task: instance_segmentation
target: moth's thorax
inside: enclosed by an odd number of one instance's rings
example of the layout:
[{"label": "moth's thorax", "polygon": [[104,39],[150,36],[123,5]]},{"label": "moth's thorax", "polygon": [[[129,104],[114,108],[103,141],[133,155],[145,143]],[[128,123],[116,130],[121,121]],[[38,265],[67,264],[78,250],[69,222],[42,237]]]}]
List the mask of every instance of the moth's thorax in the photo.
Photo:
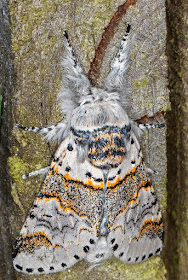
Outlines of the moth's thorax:
[{"label": "moth's thorax", "polygon": [[92,165],[102,169],[107,169],[117,167],[123,160],[125,156],[126,152],[127,138],[130,133],[131,128],[130,124],[129,119],[125,111],[121,106],[116,99],[112,100],[109,94],[107,95],[104,91],[104,95],[99,95],[95,98],[90,100],[89,97],[84,103],[74,110],[71,121],[71,129],[75,138],[75,143],[83,147],[81,148],[87,147],[87,158]]},{"label": "moth's thorax", "polygon": [[83,147],[88,145],[88,151],[87,158],[92,165],[102,169],[108,169],[117,167],[123,161],[127,151],[127,147],[130,139],[131,125],[129,124],[122,127],[114,126],[104,126],[100,128],[94,129],[93,131],[85,130],[77,130],[73,128],[72,129],[73,134],[75,138],[75,143]]},{"label": "moth's thorax", "polygon": [[127,132],[127,127],[130,133],[130,129],[126,126],[121,129],[119,127],[111,126],[106,126],[104,127],[96,130],[92,133],[91,138],[89,142],[88,158],[91,164],[97,167],[104,169],[114,168],[121,164],[126,154],[126,148],[125,144],[126,140],[125,134],[128,135]]}]

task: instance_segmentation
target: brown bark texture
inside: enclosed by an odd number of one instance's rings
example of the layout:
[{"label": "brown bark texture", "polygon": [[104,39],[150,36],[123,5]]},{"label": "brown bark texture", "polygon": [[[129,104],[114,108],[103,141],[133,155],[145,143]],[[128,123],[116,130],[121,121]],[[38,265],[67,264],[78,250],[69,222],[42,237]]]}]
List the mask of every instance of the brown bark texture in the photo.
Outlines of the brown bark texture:
[{"label": "brown bark texture", "polygon": [[188,279],[188,67],[188,41],[187,37],[188,27],[188,2],[183,0],[178,1],[170,0],[166,0],[167,16],[167,45],[166,52],[168,59],[168,71],[170,95],[171,106],[171,110],[167,115],[167,159],[168,163],[167,178],[167,215],[166,224],[165,247],[165,260],[167,271],[167,279],[172,280],[181,280]]},{"label": "brown bark texture", "polygon": [[[56,123],[62,119],[58,108],[57,95],[61,85],[62,76],[60,63],[63,50],[63,31],[67,30],[71,43],[80,62],[93,83],[99,86],[103,86],[103,80],[110,70],[110,63],[118,48],[121,39],[126,29],[127,23],[131,24],[130,45],[130,56],[127,87],[131,89],[129,117],[140,122],[161,120],[169,107],[169,99],[167,85],[167,62],[165,52],[166,24],[165,19],[165,0],[127,0],[98,0],[92,1],[84,0],[39,0],[35,1],[29,0],[9,0],[9,8],[6,0],[2,1],[7,8],[7,17],[4,9],[0,15],[4,25],[0,25],[0,42],[2,46],[8,39],[7,45],[1,49],[1,70],[4,75],[1,79],[1,88],[2,96],[7,98],[1,114],[1,145],[3,154],[1,163],[2,181],[1,218],[3,244],[0,244],[0,255],[2,262],[0,269],[0,279],[35,280],[43,279],[60,280],[64,279],[71,280],[79,279],[88,280],[108,280],[112,279],[131,280],[164,280],[166,272],[163,260],[161,256],[136,265],[124,264],[117,260],[113,259],[107,261],[89,271],[90,265],[84,262],[80,262],[69,270],[57,274],[30,276],[13,271],[11,259],[11,243],[18,235],[34,199],[37,194],[44,179],[40,176],[23,180],[21,175],[48,166],[57,147],[52,144],[47,144],[40,136],[19,130],[14,127],[15,123],[27,126],[45,126]],[[159,172],[151,177],[163,214],[166,207],[166,128],[147,131],[140,140],[147,166]],[[11,38],[10,35],[8,10],[10,8],[11,21]],[[8,171],[12,178],[11,182],[4,174]],[[15,70],[16,74],[16,88],[14,77]],[[14,71],[12,61],[14,59]],[[14,54],[13,59],[11,48]],[[8,168],[6,169],[8,159]]]},{"label": "brown bark texture", "polygon": [[11,143],[11,139],[10,138],[12,125],[11,110],[11,97],[12,99],[15,83],[13,63],[13,55],[11,49],[10,19],[9,8],[7,0],[2,0],[0,3],[0,100],[1,105],[0,128],[0,241],[0,279],[11,280],[16,279],[15,272],[12,266],[12,243],[10,221],[10,214],[13,209],[13,201],[11,197],[10,176],[8,175],[7,160],[10,155],[8,147],[10,147]]}]

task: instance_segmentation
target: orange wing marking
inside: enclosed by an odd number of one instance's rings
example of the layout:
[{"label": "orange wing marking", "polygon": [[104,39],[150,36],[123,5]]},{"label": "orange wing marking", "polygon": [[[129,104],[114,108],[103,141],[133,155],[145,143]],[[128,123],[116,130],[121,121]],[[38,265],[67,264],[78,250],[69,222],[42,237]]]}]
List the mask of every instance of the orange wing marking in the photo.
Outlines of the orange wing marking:
[{"label": "orange wing marking", "polygon": [[147,235],[157,235],[161,232],[163,227],[161,218],[162,217],[158,218],[153,219],[153,218],[145,220],[143,225],[142,226],[140,230],[140,236]]},{"label": "orange wing marking", "polygon": [[45,231],[37,231],[32,234],[26,234],[28,235],[23,234],[21,239],[20,244],[19,250],[25,252],[34,253],[35,249],[39,249],[43,246],[45,246],[47,248],[51,247],[53,248],[60,247],[64,247],[58,243],[56,243],[53,245],[51,240]]}]

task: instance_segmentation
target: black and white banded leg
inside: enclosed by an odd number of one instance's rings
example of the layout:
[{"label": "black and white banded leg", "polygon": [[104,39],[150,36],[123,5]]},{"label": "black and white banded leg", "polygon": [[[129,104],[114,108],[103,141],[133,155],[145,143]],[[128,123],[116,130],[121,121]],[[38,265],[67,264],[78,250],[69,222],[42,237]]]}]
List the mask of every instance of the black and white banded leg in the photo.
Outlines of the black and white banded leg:
[{"label": "black and white banded leg", "polygon": [[63,139],[64,134],[66,126],[66,124],[61,122],[55,125],[51,125],[51,126],[45,128],[41,127],[26,127],[19,124],[16,124],[15,126],[20,129],[31,132],[37,133],[44,136],[47,141],[52,141],[60,143]]},{"label": "black and white banded leg", "polygon": [[46,175],[50,170],[50,166],[43,168],[39,170],[34,171],[23,175],[22,178],[22,179],[26,179],[30,177],[33,177],[39,175]]},{"label": "black and white banded leg", "polygon": [[154,170],[150,169],[152,168],[145,167],[147,168],[147,172],[151,175],[156,174],[158,174],[158,171]]},{"label": "black and white banded leg", "polygon": [[143,131],[145,131],[151,129],[157,128],[161,128],[166,126],[165,123],[150,124],[146,124],[148,123],[144,124],[138,124],[138,127]]}]

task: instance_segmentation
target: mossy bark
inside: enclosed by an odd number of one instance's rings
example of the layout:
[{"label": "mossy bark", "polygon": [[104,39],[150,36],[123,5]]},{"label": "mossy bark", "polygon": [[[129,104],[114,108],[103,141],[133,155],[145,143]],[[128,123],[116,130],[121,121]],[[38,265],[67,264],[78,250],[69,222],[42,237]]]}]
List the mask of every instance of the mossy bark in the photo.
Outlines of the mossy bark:
[{"label": "mossy bark", "polygon": [[187,26],[188,6],[185,0],[181,0],[177,2],[173,0],[166,0],[167,12],[167,47],[168,67],[169,85],[170,91],[171,111],[167,115],[167,158],[168,160],[167,205],[166,238],[165,239],[165,260],[168,273],[168,279],[173,280],[181,280],[188,279],[188,82],[188,61],[187,48],[188,44],[187,35]]},{"label": "mossy bark", "polygon": [[[62,54],[62,32],[67,29],[72,45],[87,74],[95,55],[95,51],[101,40],[102,36],[119,7],[125,1],[103,0],[87,1],[55,0],[27,1],[23,0],[17,1],[10,0],[10,5],[12,25],[12,46],[15,56],[14,62],[17,74],[17,85],[12,104],[13,122],[28,126],[43,126],[58,122],[62,117],[59,112],[56,96],[60,87],[61,76],[60,61]],[[128,86],[132,88],[130,116],[135,119],[147,115],[152,116],[158,111],[166,111],[169,106],[167,84],[167,67],[165,53],[165,17],[164,0],[155,1],[140,0],[131,2],[135,4],[120,18],[112,36],[105,48],[104,56],[101,62],[100,72],[97,78],[97,84],[101,86],[104,76],[109,72],[110,62],[115,53],[126,27],[128,21],[132,26],[131,40],[130,63]],[[14,201],[14,219],[10,218],[14,239],[17,236],[42,182],[43,178],[39,177],[23,181],[21,176],[25,173],[48,166],[56,147],[46,144],[39,136],[20,131],[14,128],[12,133],[13,143],[8,161],[9,170],[12,177],[12,197]],[[84,262],[80,262],[69,270],[64,272],[50,275],[30,276],[16,272],[16,279],[87,279],[91,280],[96,279],[156,280],[165,279],[165,269],[161,256],[144,263],[133,265],[127,265],[113,259],[105,262],[88,272],[89,265]],[[157,169],[159,175],[154,175],[152,179],[163,213],[165,209],[166,159],[165,129],[147,132],[141,141],[147,165],[153,169]]]},{"label": "mossy bark", "polygon": [[0,122],[0,241],[0,279],[8,280],[12,280],[16,279],[15,271],[12,266],[12,260],[11,256],[12,248],[12,243],[10,221],[10,215],[13,209],[13,201],[11,197],[11,182],[10,178],[8,174],[7,163],[8,157],[10,156],[9,149],[11,145],[11,137],[10,139],[12,125],[11,110],[11,99],[13,95],[15,84],[13,61],[14,57],[11,50],[10,16],[9,11],[8,1],[2,0],[0,4],[0,103],[1,107]]}]

